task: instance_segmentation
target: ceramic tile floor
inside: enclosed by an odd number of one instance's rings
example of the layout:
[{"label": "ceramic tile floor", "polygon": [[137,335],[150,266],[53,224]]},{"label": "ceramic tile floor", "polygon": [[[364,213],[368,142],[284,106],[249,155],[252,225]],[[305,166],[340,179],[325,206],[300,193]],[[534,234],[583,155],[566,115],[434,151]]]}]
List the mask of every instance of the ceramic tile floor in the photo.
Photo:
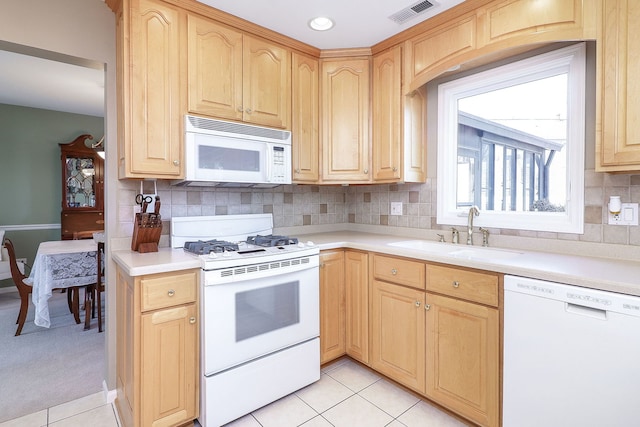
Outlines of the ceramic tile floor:
[{"label": "ceramic tile floor", "polygon": [[113,404],[106,402],[104,392],[100,392],[79,399],[56,406],[6,422],[0,423],[0,427],[77,427],[81,426],[102,427],[119,427]]},{"label": "ceramic tile floor", "polygon": [[[289,395],[224,426],[227,427],[384,427],[463,427],[467,425],[388,381],[371,371],[348,359],[342,359],[322,369],[320,381]],[[0,427],[73,427],[82,426],[103,427],[119,427],[113,404],[105,403],[104,393],[98,393],[0,424]]]},{"label": "ceramic tile floor", "polygon": [[358,364],[348,359],[342,359],[322,369],[320,381],[300,390],[233,422],[224,427],[292,427],[296,426],[311,427],[459,427],[468,425],[420,399]]}]

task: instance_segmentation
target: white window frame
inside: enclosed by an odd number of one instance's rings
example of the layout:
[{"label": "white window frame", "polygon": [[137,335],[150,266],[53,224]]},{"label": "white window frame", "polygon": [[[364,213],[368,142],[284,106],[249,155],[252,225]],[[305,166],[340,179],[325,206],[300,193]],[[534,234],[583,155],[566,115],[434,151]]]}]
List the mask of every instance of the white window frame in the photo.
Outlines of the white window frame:
[{"label": "white window frame", "polygon": [[437,224],[466,225],[468,209],[456,209],[457,176],[458,100],[476,94],[527,81],[533,76],[545,76],[568,71],[568,105],[567,114],[568,122],[566,150],[567,166],[567,204],[564,212],[518,212],[484,211],[475,219],[475,224],[484,227],[583,234],[584,228],[584,181],[586,61],[585,42],[546,53],[441,84],[438,88],[438,113]]}]

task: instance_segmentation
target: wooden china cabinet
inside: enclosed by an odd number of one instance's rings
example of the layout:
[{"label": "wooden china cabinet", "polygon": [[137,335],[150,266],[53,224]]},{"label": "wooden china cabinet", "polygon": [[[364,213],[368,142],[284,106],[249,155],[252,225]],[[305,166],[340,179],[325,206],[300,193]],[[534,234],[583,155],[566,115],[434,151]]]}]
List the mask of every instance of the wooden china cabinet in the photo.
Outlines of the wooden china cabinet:
[{"label": "wooden china cabinet", "polygon": [[104,161],[95,149],[90,147],[95,143],[92,135],[84,134],[70,142],[59,144],[61,151],[62,185],[61,240],[72,240],[74,232],[104,230],[104,208],[103,204],[104,184]]}]

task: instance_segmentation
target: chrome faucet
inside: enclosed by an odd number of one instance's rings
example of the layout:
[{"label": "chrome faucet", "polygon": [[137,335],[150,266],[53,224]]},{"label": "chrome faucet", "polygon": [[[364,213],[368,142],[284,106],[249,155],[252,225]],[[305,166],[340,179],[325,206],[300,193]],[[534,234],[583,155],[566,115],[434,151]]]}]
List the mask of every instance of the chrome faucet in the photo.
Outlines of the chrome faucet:
[{"label": "chrome faucet", "polygon": [[476,206],[472,206],[469,210],[468,217],[468,228],[467,245],[473,245],[473,217],[479,215],[479,211],[477,207]]}]

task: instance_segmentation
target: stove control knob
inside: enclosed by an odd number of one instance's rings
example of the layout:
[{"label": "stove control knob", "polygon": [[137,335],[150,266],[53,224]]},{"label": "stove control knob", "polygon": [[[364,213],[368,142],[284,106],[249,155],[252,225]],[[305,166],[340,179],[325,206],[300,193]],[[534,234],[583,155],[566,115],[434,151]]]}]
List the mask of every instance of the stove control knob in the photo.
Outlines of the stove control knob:
[{"label": "stove control knob", "polygon": [[306,245],[311,247],[315,246],[315,243],[311,241],[307,241],[306,244]]},{"label": "stove control knob", "polygon": [[208,258],[211,259],[216,259],[217,257],[216,253],[215,252],[211,252],[208,254]]},{"label": "stove control knob", "polygon": [[225,250],[222,254],[223,257],[230,257],[232,256],[231,253],[232,252],[226,251]]},{"label": "stove control knob", "polygon": [[298,247],[303,248],[305,247],[305,243],[301,242],[300,241],[297,245]]}]

